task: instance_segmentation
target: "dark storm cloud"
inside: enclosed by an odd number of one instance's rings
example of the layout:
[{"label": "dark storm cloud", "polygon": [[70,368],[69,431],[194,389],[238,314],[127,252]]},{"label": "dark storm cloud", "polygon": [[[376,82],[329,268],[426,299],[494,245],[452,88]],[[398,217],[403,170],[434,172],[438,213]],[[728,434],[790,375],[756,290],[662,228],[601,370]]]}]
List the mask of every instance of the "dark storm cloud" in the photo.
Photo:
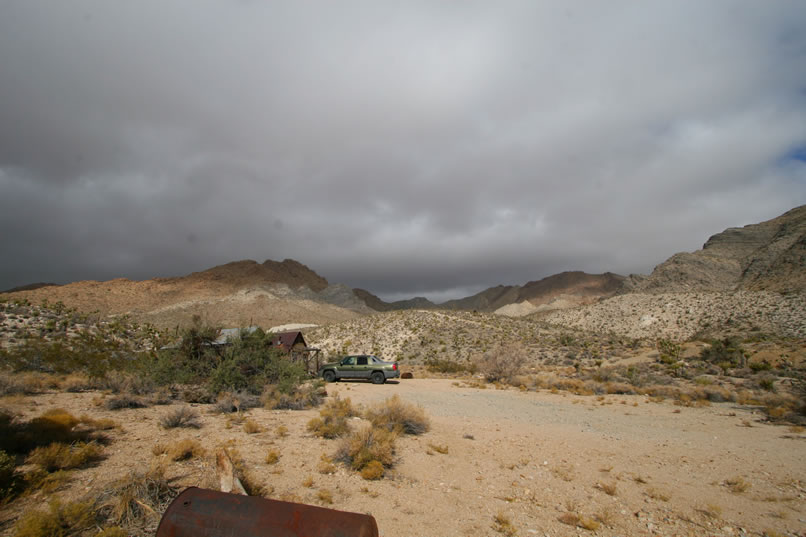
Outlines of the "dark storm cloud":
[{"label": "dark storm cloud", "polygon": [[797,155],[806,142],[806,14],[802,2],[506,2],[486,3],[420,2],[57,2],[8,0],[0,5],[0,222],[3,230],[0,289],[32,282],[183,274],[237,259],[296,258],[328,278],[393,298],[418,294],[441,299],[473,293],[490,285],[524,283],[563,270],[646,272],[676,251],[697,249],[714,231],[771,218],[806,200],[806,164]]}]

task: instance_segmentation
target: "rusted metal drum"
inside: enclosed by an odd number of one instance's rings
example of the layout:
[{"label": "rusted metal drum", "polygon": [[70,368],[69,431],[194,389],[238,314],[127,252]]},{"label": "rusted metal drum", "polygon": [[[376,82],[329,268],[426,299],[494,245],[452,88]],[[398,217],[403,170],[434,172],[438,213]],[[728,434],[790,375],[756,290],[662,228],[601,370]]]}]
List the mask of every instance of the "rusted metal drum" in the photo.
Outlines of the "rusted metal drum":
[{"label": "rusted metal drum", "polygon": [[164,514],[157,530],[156,537],[379,537],[375,518],[369,515],[341,511],[308,505],[226,493],[212,490],[190,487],[176,497]]}]

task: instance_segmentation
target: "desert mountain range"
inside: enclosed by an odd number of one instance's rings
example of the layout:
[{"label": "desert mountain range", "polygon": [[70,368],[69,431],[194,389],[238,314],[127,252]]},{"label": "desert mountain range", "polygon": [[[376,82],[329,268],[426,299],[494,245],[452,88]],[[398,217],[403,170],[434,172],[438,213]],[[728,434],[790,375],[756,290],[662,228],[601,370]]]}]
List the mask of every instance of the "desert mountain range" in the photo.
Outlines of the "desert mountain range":
[{"label": "desert mountain range", "polygon": [[102,315],[125,315],[166,328],[185,324],[197,313],[211,322],[231,326],[260,325],[266,327],[289,323],[325,324],[344,321],[372,313],[396,310],[455,310],[493,312],[510,316],[539,315],[586,306],[596,307],[625,295],[661,295],[691,293],[771,292],[777,294],[801,294],[806,288],[806,206],[800,206],[772,220],[739,228],[730,228],[709,238],[701,250],[690,253],[677,253],[656,267],[650,275],[589,274],[582,272],[565,272],[521,285],[499,285],[465,298],[435,304],[422,297],[388,303],[366,290],[330,283],[308,267],[294,260],[256,262],[251,260],[237,261],[180,277],[135,281],[124,279],[105,281],[83,281],[64,285],[36,284],[7,292],[4,298],[26,298],[34,302],[60,302],[84,312],[96,311]]}]

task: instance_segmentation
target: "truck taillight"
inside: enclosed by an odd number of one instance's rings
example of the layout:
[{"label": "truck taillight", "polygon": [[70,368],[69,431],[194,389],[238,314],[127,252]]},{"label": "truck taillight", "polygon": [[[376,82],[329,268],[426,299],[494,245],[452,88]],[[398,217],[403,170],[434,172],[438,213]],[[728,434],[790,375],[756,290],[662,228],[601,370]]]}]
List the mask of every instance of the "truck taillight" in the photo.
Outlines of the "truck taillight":
[{"label": "truck taillight", "polygon": [[393,363],[393,367],[392,369],[396,371],[398,369],[397,364],[398,363]]}]

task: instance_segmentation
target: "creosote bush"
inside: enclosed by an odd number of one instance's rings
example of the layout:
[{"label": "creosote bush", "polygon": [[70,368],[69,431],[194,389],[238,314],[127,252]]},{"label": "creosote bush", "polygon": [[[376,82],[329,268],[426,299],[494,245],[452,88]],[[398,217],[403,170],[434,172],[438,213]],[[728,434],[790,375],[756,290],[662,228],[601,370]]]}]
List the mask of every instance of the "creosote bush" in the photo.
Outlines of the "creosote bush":
[{"label": "creosote bush", "polygon": [[365,413],[365,418],[371,422],[373,426],[412,435],[418,435],[427,432],[430,428],[430,421],[422,408],[402,401],[398,396],[394,395],[382,402],[368,408]]},{"label": "creosote bush", "polygon": [[521,371],[527,360],[527,350],[523,345],[511,343],[510,344],[500,345],[489,351],[484,353],[481,358],[477,361],[476,366],[488,382],[511,382]]},{"label": "creosote bush", "polygon": [[398,433],[383,428],[373,427],[370,423],[366,425],[343,439],[341,444],[333,458],[346,464],[355,470],[360,472],[372,464],[372,468],[377,469],[379,464],[384,469],[389,468],[394,464],[395,442]]},{"label": "creosote bush", "polygon": [[166,429],[175,428],[200,428],[201,424],[199,421],[199,414],[196,410],[186,406],[184,406],[169,411],[160,417],[159,422],[162,427]]},{"label": "creosote bush", "polygon": [[324,408],[320,410],[320,417],[313,418],[307,423],[308,430],[318,436],[326,438],[335,438],[344,435],[350,431],[350,427],[347,418],[357,415],[357,411],[352,407],[351,399],[347,398],[342,400],[337,396],[329,401]]}]

